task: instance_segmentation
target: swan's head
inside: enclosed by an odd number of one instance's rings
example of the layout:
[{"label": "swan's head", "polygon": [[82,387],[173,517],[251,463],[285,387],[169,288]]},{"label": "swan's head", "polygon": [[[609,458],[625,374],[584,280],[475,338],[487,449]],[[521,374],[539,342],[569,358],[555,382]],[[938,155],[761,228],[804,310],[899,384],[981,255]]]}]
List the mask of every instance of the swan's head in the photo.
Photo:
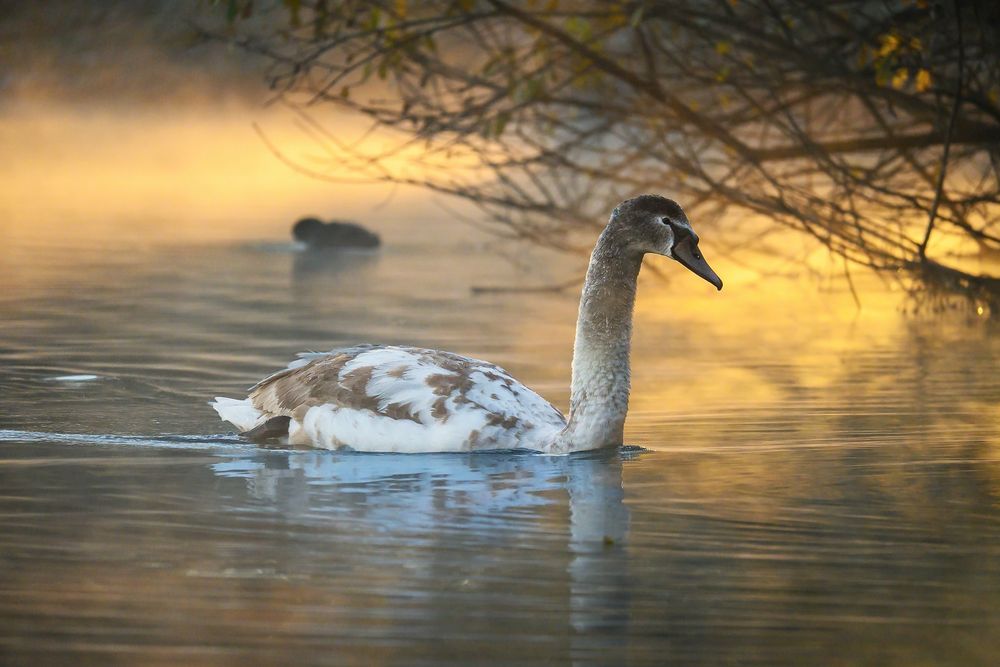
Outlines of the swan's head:
[{"label": "swan's head", "polygon": [[297,221],[292,230],[293,236],[297,241],[309,243],[314,238],[316,234],[321,232],[325,225],[322,221],[314,217],[306,217]]},{"label": "swan's head", "polygon": [[651,253],[662,255],[674,259],[721,291],[723,282],[706,261],[699,250],[699,237],[693,230],[684,212],[675,201],[656,195],[643,195],[622,202],[613,210],[609,227],[629,250],[642,254]]}]

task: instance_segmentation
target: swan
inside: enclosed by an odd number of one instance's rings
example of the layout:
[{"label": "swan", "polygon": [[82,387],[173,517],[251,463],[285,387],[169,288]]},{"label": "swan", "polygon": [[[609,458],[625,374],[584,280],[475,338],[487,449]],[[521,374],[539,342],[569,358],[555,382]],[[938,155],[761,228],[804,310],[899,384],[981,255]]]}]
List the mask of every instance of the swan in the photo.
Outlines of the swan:
[{"label": "swan", "polygon": [[338,221],[332,221],[325,223],[314,217],[305,217],[296,222],[292,229],[292,233],[295,240],[305,244],[310,248],[371,248],[379,246],[381,241],[378,235],[354,223]]},{"label": "swan", "polygon": [[494,364],[448,352],[414,347],[366,344],[320,353],[303,353],[287,367],[254,384],[245,400],[217,397],[212,404],[220,417],[236,426],[249,439],[287,437],[289,444],[331,449],[345,448],[373,452],[442,452],[523,449],[558,455],[621,444],[629,397],[629,363],[632,316],[638,275],[644,255],[650,252],[672,258],[720,290],[723,283],[698,250],[699,239],[679,204],[658,195],[644,195],[621,202],[614,210],[592,253],[581,297],[573,355],[570,408],[568,418],[547,401]]}]

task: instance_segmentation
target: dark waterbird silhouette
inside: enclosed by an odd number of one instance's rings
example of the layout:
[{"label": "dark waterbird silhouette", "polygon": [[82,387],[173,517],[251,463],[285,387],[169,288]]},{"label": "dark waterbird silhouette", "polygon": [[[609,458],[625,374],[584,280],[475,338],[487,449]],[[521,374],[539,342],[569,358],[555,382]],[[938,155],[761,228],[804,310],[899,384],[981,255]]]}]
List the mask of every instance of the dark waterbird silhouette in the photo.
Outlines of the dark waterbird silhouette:
[{"label": "dark waterbird silhouette", "polygon": [[293,227],[292,232],[295,240],[306,244],[311,248],[373,248],[379,246],[381,241],[378,235],[354,223],[333,220],[325,223],[318,218],[307,217],[299,220]]}]

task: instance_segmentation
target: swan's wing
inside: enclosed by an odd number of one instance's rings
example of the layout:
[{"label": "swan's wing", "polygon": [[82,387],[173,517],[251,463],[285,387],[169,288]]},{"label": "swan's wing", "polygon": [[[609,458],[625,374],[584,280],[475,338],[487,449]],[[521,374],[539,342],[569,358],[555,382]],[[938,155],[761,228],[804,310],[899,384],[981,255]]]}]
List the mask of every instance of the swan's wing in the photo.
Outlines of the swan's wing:
[{"label": "swan's wing", "polygon": [[566,425],[563,417],[552,405],[495,365],[451,353],[417,348],[385,346],[360,346],[301,358],[284,370],[263,380],[250,391],[252,407],[269,416],[284,415],[292,417],[290,435],[321,446],[350,446],[356,449],[384,451],[433,451],[531,447]]},{"label": "swan's wing", "polygon": [[364,344],[327,352],[301,352],[296,354],[296,358],[289,363],[286,368],[267,376],[248,389],[251,394],[259,388],[270,383],[274,380],[304,366],[317,359],[343,354],[357,354],[366,351],[378,348],[379,346],[368,344]]}]

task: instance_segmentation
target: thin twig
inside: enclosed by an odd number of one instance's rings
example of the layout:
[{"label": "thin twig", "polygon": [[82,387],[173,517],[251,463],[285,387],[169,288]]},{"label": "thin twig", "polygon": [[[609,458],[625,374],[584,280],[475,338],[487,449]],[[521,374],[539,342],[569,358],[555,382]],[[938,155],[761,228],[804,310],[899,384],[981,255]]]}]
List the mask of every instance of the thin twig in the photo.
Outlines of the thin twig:
[{"label": "thin twig", "polygon": [[854,284],[849,268],[849,263],[846,257],[843,258],[844,268],[844,273],[851,293],[858,311],[862,310],[862,304]]},{"label": "thin twig", "polygon": [[953,132],[959,109],[961,104],[963,81],[964,51],[961,17],[961,8],[959,0],[955,0],[953,4],[956,15],[956,22],[958,30],[958,70],[955,97],[946,131],[941,164],[935,190],[935,195],[930,209],[928,222],[923,240],[919,246],[918,255],[922,264],[926,259],[926,250],[934,227],[937,211],[942,197]]}]

